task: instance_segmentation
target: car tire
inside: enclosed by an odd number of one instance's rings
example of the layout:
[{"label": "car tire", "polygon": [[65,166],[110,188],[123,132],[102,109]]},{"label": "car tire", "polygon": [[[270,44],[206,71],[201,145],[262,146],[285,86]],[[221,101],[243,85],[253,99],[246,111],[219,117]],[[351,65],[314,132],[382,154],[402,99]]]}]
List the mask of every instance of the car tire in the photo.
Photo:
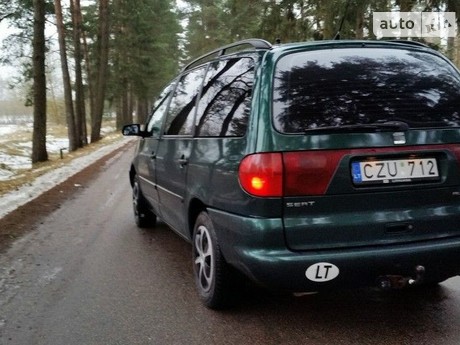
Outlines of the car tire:
[{"label": "car tire", "polygon": [[233,302],[232,288],[235,288],[235,281],[231,269],[226,262],[221,252],[220,247],[212,221],[207,212],[201,212],[196,220],[193,233],[193,257],[194,277],[197,290],[201,299],[206,306],[212,309],[222,309],[230,306]]},{"label": "car tire", "polygon": [[140,188],[139,179],[137,175],[135,175],[133,180],[132,193],[132,200],[135,222],[139,228],[147,228],[155,226],[156,222],[156,216],[148,207],[147,201],[145,199]]}]

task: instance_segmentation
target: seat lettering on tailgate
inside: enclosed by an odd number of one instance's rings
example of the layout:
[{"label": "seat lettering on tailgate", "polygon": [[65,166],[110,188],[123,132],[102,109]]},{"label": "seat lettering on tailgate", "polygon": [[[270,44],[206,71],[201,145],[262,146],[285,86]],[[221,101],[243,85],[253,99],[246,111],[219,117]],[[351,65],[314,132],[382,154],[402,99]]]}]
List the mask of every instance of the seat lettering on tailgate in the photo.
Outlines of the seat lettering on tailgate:
[{"label": "seat lettering on tailgate", "polygon": [[286,203],[286,207],[291,208],[312,207],[315,203],[315,201],[305,201],[303,202],[288,202]]}]

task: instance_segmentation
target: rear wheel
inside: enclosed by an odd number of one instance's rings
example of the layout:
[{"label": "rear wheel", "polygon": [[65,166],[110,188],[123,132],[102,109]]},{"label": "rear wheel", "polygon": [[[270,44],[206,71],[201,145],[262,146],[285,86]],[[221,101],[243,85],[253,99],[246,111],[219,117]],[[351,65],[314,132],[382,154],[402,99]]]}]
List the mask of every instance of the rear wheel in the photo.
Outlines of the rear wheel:
[{"label": "rear wheel", "polygon": [[200,297],[204,304],[211,309],[221,309],[228,306],[231,302],[232,292],[231,290],[234,284],[232,273],[228,265],[222,255],[219,244],[212,221],[206,212],[201,212],[198,217],[195,223],[193,235],[193,259],[195,283]]},{"label": "rear wheel", "polygon": [[156,216],[148,207],[147,201],[145,199],[140,188],[139,179],[137,175],[135,175],[133,180],[132,195],[132,199],[135,221],[138,227],[142,228],[146,228],[155,226],[156,222]]}]

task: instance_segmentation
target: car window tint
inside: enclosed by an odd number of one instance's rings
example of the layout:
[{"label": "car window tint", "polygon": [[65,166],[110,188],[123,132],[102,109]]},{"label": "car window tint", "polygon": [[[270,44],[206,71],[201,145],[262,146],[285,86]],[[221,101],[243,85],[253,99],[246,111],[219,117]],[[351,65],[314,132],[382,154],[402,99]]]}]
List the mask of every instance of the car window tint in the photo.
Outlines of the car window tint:
[{"label": "car window tint", "polygon": [[153,105],[152,109],[152,113],[149,120],[147,124],[147,132],[152,133],[154,128],[158,130],[162,128],[161,127],[167,106],[169,97],[173,88],[173,84],[169,84],[163,91]]},{"label": "car window tint", "polygon": [[412,128],[449,127],[460,127],[460,79],[457,71],[443,59],[433,54],[399,49],[368,48],[352,49],[347,48],[324,51],[304,52],[284,56],[277,62],[274,83],[273,102],[273,118],[275,129],[285,133],[301,133],[311,129],[383,122],[395,120],[404,121]]},{"label": "car window tint", "polygon": [[239,59],[232,59],[216,62],[211,65],[206,78],[197,112],[196,129],[196,136],[203,137],[211,136],[215,137],[232,136],[243,136],[246,131],[250,109],[250,103],[254,74],[254,61],[250,58],[243,58]]},{"label": "car window tint", "polygon": [[166,122],[165,134],[170,135],[191,135],[193,130],[193,125],[196,106],[196,101],[202,84],[205,67],[200,68],[192,71],[181,77],[175,90],[171,101]]}]

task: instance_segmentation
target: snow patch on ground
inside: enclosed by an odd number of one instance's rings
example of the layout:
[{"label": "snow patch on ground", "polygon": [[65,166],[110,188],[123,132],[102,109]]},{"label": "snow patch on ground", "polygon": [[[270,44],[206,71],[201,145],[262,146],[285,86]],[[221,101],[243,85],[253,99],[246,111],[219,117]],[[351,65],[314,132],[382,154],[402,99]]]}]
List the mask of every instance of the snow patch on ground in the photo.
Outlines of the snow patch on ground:
[{"label": "snow patch on ground", "polygon": [[33,124],[29,123],[21,124],[6,124],[0,123],[0,142],[6,142],[10,140],[16,133],[21,132],[29,133],[30,134],[30,138],[32,138]]},{"label": "snow patch on ground", "polygon": [[[7,193],[0,197],[0,218],[1,218],[19,207],[36,198],[45,192],[49,190],[90,165],[99,159],[121,147],[127,144],[128,140],[124,139],[101,148],[85,156],[76,158],[66,165],[49,172],[37,178],[28,185],[24,185],[17,190]],[[61,142],[57,142],[56,145],[59,146]],[[1,156],[0,159],[3,163],[3,159]],[[5,170],[0,169],[3,173]]]},{"label": "snow patch on ground", "polygon": [[[32,129],[33,125],[30,123],[22,123],[18,124],[10,123],[4,123],[0,121],[0,144],[3,144],[0,148],[0,181],[5,181],[12,177],[21,173],[21,170],[32,169],[31,157],[32,149]],[[69,145],[69,141],[66,135],[60,136],[55,136],[49,133],[46,137],[46,147],[49,155],[58,155],[68,152]],[[107,124],[100,129],[103,137],[115,131],[113,125]]]}]

